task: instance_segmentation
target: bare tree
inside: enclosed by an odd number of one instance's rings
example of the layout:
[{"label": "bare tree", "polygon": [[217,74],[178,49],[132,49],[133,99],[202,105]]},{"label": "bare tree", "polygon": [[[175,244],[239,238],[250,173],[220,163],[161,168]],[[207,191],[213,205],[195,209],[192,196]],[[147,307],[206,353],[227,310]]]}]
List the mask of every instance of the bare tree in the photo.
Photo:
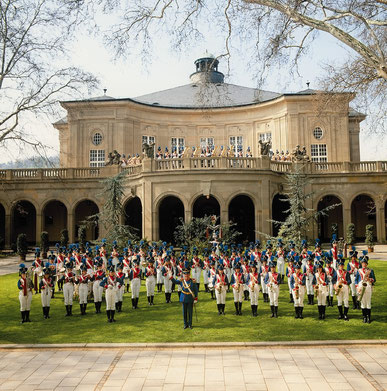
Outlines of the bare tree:
[{"label": "bare tree", "polygon": [[[385,117],[387,96],[386,92],[387,70],[386,50],[387,42],[387,2],[383,0],[198,0],[192,1],[176,0],[134,0],[121,5],[121,20],[112,30],[109,40],[120,56],[132,50],[132,44],[140,41],[146,54],[151,52],[152,45],[163,31],[168,34],[174,47],[196,45],[204,36],[215,35],[224,38],[224,51],[219,57],[225,56],[229,59],[232,52],[240,51],[251,65],[259,65],[259,79],[263,80],[274,65],[290,64],[290,72],[298,72],[299,61],[320,33],[329,34],[343,45],[343,57],[339,63],[327,59],[326,72],[320,86],[324,91],[355,92],[360,93],[365,103],[377,103],[381,117]],[[118,0],[111,0],[111,4],[117,4]]]},{"label": "bare tree", "polygon": [[74,67],[62,65],[66,63],[66,45],[70,40],[76,27],[82,20],[82,3],[75,1],[36,0],[0,0],[0,7],[0,146],[4,147],[9,141],[23,142],[38,147],[40,143],[28,137],[23,130],[23,126],[27,120],[28,115],[36,115],[56,112],[59,107],[58,99],[71,95],[71,97],[82,95],[87,89],[95,86],[96,80],[93,76]]}]

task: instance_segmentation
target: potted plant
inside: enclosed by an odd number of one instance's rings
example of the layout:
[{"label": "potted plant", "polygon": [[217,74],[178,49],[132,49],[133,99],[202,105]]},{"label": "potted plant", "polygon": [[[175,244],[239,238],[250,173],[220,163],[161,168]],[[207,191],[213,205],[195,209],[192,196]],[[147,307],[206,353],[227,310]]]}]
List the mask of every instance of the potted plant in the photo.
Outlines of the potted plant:
[{"label": "potted plant", "polygon": [[25,261],[28,250],[27,238],[26,234],[22,233],[18,235],[17,240],[17,252],[20,257],[21,262],[22,261]]},{"label": "potted plant", "polygon": [[61,246],[63,247],[67,247],[69,242],[69,238],[68,231],[67,229],[63,229],[61,232],[60,241]]},{"label": "potted plant", "polygon": [[374,226],[371,224],[370,224],[366,226],[365,238],[365,242],[368,248],[368,252],[370,253],[374,251]]},{"label": "potted plant", "polygon": [[82,225],[78,229],[78,236],[79,244],[81,252],[83,252],[85,251],[86,235],[86,227]]},{"label": "potted plant", "polygon": [[355,224],[351,223],[347,225],[347,236],[346,241],[348,245],[353,245],[355,242]]},{"label": "potted plant", "polygon": [[44,231],[42,231],[41,234],[40,249],[41,247],[42,257],[43,259],[47,259],[47,253],[49,250],[49,237],[48,232]]}]

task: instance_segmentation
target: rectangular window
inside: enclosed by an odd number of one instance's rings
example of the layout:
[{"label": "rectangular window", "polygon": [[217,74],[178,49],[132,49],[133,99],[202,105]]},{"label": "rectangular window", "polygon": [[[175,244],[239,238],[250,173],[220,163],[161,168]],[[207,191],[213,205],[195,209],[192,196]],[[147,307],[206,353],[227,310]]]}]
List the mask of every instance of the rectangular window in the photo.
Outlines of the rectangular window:
[{"label": "rectangular window", "polygon": [[244,150],[243,149],[243,136],[230,136],[229,139],[229,145],[231,146],[235,146],[236,151]]},{"label": "rectangular window", "polygon": [[311,160],[314,162],[326,162],[328,161],[327,156],[327,148],[326,144],[312,144],[311,147]]},{"label": "rectangular window", "polygon": [[271,140],[271,132],[267,132],[269,133],[259,133],[259,140],[263,142],[269,141],[270,138]]},{"label": "rectangular window", "polygon": [[214,139],[213,137],[209,137],[207,138],[201,138],[200,141],[200,147],[203,148],[210,147],[212,150],[214,146]]},{"label": "rectangular window", "polygon": [[185,146],[185,139],[183,138],[172,137],[171,140],[171,151],[176,147],[178,151],[178,152],[182,152],[184,150]]},{"label": "rectangular window", "polygon": [[147,144],[151,144],[155,143],[155,136],[149,136],[143,135],[142,138],[142,144],[146,143]]},{"label": "rectangular window", "polygon": [[105,165],[105,150],[90,150],[90,167],[101,167]]}]

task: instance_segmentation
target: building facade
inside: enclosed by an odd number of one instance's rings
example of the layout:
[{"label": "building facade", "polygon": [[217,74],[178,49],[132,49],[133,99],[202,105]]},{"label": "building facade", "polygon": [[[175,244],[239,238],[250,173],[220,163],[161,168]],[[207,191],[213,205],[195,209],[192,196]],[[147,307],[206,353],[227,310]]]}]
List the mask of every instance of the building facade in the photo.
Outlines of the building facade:
[{"label": "building facade", "polygon": [[[260,232],[276,234],[270,219],[283,219],[287,204],[281,201],[285,175],[296,163],[272,160],[267,156],[261,156],[259,142],[271,139],[273,151],[291,151],[298,146],[305,146],[311,162],[303,164],[303,169],[311,179],[310,189],[314,194],[308,206],[316,210],[332,204],[342,204],[314,225],[309,236],[330,239],[332,223],[338,224],[339,236],[343,236],[347,225],[351,222],[355,223],[357,240],[363,240],[367,223],[375,225],[377,242],[386,242],[387,162],[360,162],[359,139],[360,122],[366,117],[350,108],[351,94],[342,94],[328,98],[311,89],[291,94],[284,94],[227,84],[218,68],[218,62],[213,56],[207,55],[195,61],[195,72],[190,76],[191,82],[187,85],[134,98],[116,99],[105,95],[90,100],[60,102],[67,111],[67,118],[53,124],[59,130],[60,146],[60,169],[44,169],[0,170],[3,191],[0,195],[0,235],[9,247],[20,232],[26,232],[30,242],[39,241],[41,230],[49,231],[50,241],[58,241],[61,229],[68,228],[71,242],[77,240],[77,228],[85,218],[101,210],[104,201],[101,196],[101,180],[126,168],[127,175],[124,222],[137,228],[140,236],[152,240],[173,241],[173,232],[181,217],[185,220],[210,214],[219,215],[221,223],[229,220],[236,221],[245,241],[260,237]],[[142,154],[143,142],[154,143],[162,149],[215,148],[216,153],[210,157],[190,153],[175,159],[145,158],[128,167],[112,166],[104,167],[108,153],[114,150],[127,155]],[[104,236],[103,227],[96,224],[87,231],[88,241]],[[242,151],[243,158],[219,152],[230,147]],[[246,157],[245,151],[249,148],[252,156]]]}]

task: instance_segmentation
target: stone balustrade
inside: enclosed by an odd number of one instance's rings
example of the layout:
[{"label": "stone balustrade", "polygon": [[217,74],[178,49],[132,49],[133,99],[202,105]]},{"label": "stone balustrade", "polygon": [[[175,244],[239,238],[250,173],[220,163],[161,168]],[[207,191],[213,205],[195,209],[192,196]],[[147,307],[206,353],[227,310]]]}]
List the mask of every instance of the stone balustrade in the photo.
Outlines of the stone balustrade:
[{"label": "stone balustrade", "polygon": [[[268,170],[273,172],[284,173],[290,172],[294,163],[288,162],[272,161],[265,157],[260,157],[256,158],[250,157],[194,157],[190,158],[162,159],[144,159],[140,165],[125,167],[117,166],[74,168],[45,168],[23,169],[0,169],[0,180],[4,181],[11,180],[47,180],[70,179],[88,179],[103,178],[114,175],[123,170],[127,171],[129,175],[138,175],[142,173],[187,170],[195,171],[200,170]],[[308,174],[362,173],[387,172],[387,161],[365,161],[361,162],[319,162],[297,163],[295,164],[302,164],[304,172]]]}]

